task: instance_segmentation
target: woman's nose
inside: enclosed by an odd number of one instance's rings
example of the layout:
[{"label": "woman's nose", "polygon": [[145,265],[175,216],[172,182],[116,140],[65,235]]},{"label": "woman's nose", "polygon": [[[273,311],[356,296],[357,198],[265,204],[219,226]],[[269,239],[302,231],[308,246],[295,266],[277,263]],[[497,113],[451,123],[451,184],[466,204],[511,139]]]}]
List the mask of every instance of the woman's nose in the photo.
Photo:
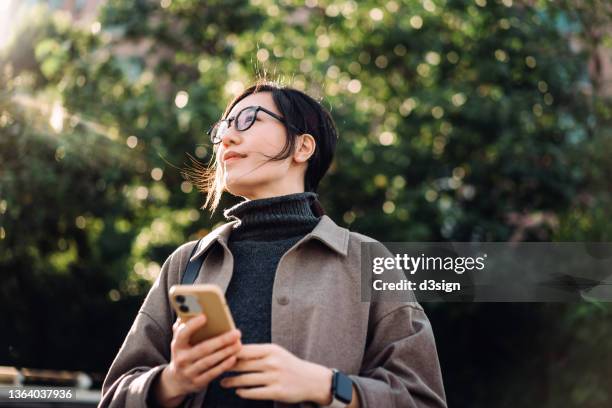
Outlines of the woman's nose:
[{"label": "woman's nose", "polygon": [[240,137],[234,126],[230,126],[221,137],[221,141],[223,145],[227,147],[231,144],[236,144],[240,142]]}]

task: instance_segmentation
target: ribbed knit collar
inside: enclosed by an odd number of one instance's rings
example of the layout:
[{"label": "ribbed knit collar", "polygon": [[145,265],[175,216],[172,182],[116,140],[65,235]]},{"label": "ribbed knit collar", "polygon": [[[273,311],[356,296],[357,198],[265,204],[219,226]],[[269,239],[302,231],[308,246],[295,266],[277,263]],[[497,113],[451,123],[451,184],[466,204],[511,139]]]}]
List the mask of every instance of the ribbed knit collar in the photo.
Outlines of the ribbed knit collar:
[{"label": "ribbed knit collar", "polygon": [[259,199],[243,201],[225,210],[224,215],[228,221],[239,220],[231,233],[230,240],[277,240],[306,234],[312,230],[320,220],[313,212],[311,208],[312,202],[317,198],[317,194],[313,192],[304,192]]}]

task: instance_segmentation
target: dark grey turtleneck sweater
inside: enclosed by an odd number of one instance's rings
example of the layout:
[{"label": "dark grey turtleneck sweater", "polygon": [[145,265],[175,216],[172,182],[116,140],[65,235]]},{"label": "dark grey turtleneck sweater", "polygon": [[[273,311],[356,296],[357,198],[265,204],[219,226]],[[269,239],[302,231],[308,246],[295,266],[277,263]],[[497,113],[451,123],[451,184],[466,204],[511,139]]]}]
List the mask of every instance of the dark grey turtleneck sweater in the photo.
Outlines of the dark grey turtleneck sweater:
[{"label": "dark grey turtleneck sweater", "polygon": [[[242,344],[271,343],[271,317],[272,291],[277,265],[282,255],[298,241],[315,227],[320,219],[311,210],[312,203],[317,197],[317,193],[305,192],[261,199],[244,201],[224,211],[226,219],[240,221],[231,232],[228,244],[234,260],[233,274],[226,293],[227,302],[236,325],[242,332]],[[243,399],[236,395],[233,388],[226,389],[219,385],[219,381],[227,376],[242,374],[229,372],[222,375],[209,384],[203,407],[227,407],[272,408],[274,402]]]}]

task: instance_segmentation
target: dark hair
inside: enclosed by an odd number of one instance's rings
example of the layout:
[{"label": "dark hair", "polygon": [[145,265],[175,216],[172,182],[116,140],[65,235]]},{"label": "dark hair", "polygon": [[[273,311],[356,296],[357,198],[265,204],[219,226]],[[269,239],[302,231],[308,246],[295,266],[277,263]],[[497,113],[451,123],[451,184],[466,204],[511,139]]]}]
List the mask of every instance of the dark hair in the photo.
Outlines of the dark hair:
[{"label": "dark hair", "polygon": [[[306,133],[311,134],[316,142],[315,151],[309,159],[304,181],[306,191],[316,192],[319,183],[329,168],[334,156],[338,136],[335,124],[329,112],[317,101],[302,91],[278,83],[265,80],[259,80],[233,99],[226,108],[222,117],[226,118],[236,104],[249,95],[261,92],[271,92],[275,104],[281,115],[286,121],[285,127],[287,135],[285,145],[277,156],[269,157],[269,161],[283,160],[290,156],[294,151],[297,136]],[[222,179],[222,172],[218,166],[215,158],[216,148],[207,167],[192,158],[193,167],[183,172],[183,176],[207,196],[203,208],[208,208],[213,212],[217,207],[223,192]],[[326,214],[319,202],[315,200],[312,207],[314,212],[318,215]],[[302,132],[297,132],[286,124],[291,124]]]}]

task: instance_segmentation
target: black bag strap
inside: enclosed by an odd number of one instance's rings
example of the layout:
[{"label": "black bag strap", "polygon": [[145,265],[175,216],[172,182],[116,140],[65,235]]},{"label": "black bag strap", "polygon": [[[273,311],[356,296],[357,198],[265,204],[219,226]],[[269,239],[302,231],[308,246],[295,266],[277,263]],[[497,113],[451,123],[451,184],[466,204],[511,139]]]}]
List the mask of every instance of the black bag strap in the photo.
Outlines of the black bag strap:
[{"label": "black bag strap", "polygon": [[[213,245],[212,243],[207,249],[203,255],[192,261],[189,261],[186,267],[181,280],[181,284],[186,285],[193,284],[195,281],[198,275],[202,265],[208,254]],[[201,241],[200,239],[194,247],[189,258],[191,259],[197,250]]]}]

